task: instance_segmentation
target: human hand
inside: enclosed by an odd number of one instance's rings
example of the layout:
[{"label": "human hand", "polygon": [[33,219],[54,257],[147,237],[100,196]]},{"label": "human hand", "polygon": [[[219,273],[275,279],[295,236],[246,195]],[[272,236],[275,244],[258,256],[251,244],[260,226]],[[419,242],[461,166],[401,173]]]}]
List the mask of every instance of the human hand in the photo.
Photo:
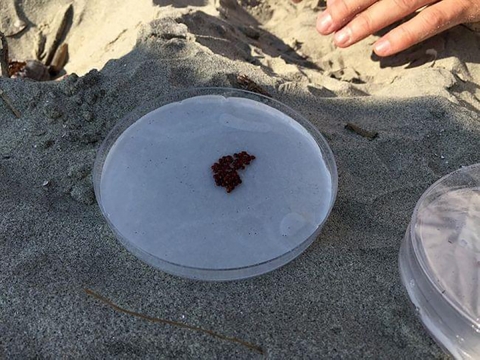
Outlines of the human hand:
[{"label": "human hand", "polygon": [[[378,40],[373,47],[375,53],[379,56],[389,56],[406,49],[413,45],[454,26],[466,22],[473,22],[480,21],[480,0],[354,0],[328,0],[327,9],[318,16],[316,28],[318,32],[324,35],[334,33],[334,43],[341,48],[347,47],[388,26],[408,16],[421,9],[413,18],[399,25]],[[299,3],[302,0],[291,0]]]}]

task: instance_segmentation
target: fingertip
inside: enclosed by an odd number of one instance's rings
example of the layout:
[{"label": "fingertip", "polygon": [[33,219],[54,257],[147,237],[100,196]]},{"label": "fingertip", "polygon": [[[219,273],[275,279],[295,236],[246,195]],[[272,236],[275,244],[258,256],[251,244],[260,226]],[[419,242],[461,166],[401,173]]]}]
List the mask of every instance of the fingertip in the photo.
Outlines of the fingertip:
[{"label": "fingertip", "polygon": [[390,41],[386,39],[380,39],[374,44],[373,51],[374,51],[376,55],[383,57],[388,56],[392,54],[392,47]]},{"label": "fingertip", "polygon": [[329,10],[325,10],[325,11],[319,14],[317,18],[316,24],[316,28],[319,33],[323,35],[327,35],[333,32],[333,21],[331,16],[328,11]]},{"label": "fingertip", "polygon": [[351,45],[352,33],[350,28],[346,27],[336,32],[334,36],[334,42],[336,46],[342,48],[347,47]]}]

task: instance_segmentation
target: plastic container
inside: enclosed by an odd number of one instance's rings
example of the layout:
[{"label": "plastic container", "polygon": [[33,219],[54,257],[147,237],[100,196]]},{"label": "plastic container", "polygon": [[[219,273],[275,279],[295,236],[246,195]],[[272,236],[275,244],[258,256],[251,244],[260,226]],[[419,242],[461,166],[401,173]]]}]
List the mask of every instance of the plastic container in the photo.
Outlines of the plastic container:
[{"label": "plastic container", "polygon": [[400,251],[399,262],[401,278],[416,311],[424,325],[439,345],[456,358],[461,359],[480,359],[480,164],[462,168],[440,179],[426,191],[417,204]]},{"label": "plastic container", "polygon": [[[337,188],[337,173],[334,158],[326,142],[317,129],[295,111],[275,100],[250,92],[232,89],[208,88],[190,90],[170,95],[137,109],[119,122],[107,137],[99,150],[94,168],[94,184],[97,201],[108,223],[122,244],[140,259],[164,271],[189,278],[209,280],[230,280],[250,277],[265,273],[286,264],[306,249],[317,237],[330,212],[335,200]],[[211,167],[220,157],[246,151],[257,158],[240,173],[242,184],[229,193],[215,184]]]}]

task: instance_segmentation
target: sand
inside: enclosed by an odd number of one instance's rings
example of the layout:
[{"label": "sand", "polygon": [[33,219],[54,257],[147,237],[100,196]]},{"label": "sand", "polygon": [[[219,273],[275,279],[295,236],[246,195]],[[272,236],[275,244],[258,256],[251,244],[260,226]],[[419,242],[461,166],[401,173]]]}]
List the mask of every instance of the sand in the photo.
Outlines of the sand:
[{"label": "sand", "polygon": [[[208,0],[139,2],[132,0],[108,2],[75,1],[73,19],[65,40],[69,45],[68,77],[55,81],[39,82],[0,78],[0,87],[21,114],[19,118],[0,100],[0,358],[316,358],[443,358],[447,357],[430,338],[414,314],[399,280],[397,257],[399,248],[416,201],[427,187],[442,176],[462,166],[480,162],[480,63],[480,35],[461,25],[404,54],[382,61],[370,58],[373,36],[347,50],[334,49],[330,38],[317,36],[313,27],[318,5],[310,0],[295,6],[284,0],[244,1],[243,7],[233,0],[214,2]],[[96,152],[106,134],[124,115],[150,100],[183,88],[210,86],[238,87],[237,74],[246,74],[276,98],[303,114],[324,134],[336,157],[339,175],[339,190],[335,207],[321,235],[305,253],[279,270],[250,280],[222,283],[197,282],[168,275],[139,261],[119,244],[105,222],[95,202],[90,175]],[[51,41],[56,15],[68,2],[57,0],[1,1],[0,29],[8,34],[20,18],[29,28],[9,39],[12,58],[32,59],[39,30]],[[163,318],[206,329],[259,346],[263,353],[242,343],[152,320]],[[343,128],[349,120],[380,135],[371,141]],[[85,292],[86,288],[135,313],[125,313]]]}]

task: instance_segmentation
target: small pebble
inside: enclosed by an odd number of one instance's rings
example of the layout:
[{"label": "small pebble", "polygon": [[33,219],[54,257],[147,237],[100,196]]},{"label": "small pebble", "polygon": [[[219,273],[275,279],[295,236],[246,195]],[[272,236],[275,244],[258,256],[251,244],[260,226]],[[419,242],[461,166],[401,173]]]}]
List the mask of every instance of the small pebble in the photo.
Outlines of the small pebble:
[{"label": "small pebble", "polygon": [[13,24],[15,28],[20,29],[25,27],[26,25],[27,24],[23,21],[19,19],[18,19],[13,23],[15,24]]}]

